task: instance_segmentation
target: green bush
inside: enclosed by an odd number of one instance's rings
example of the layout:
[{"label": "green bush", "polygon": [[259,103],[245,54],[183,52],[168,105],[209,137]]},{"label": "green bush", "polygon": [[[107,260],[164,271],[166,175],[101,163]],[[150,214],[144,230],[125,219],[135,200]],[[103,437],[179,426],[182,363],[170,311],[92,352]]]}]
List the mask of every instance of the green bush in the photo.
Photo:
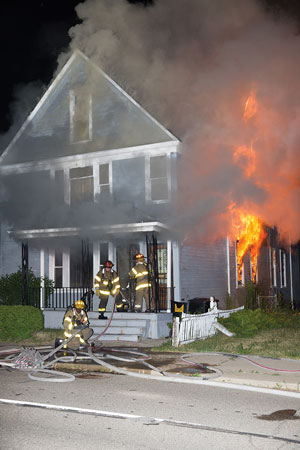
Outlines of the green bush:
[{"label": "green bush", "polygon": [[260,331],[267,330],[285,328],[300,328],[300,315],[296,313],[280,311],[272,313],[266,312],[260,309],[250,310],[252,309],[244,309],[246,310],[239,311],[232,314],[227,318],[219,318],[218,321],[228,329],[236,334],[237,337],[251,337]]},{"label": "green bush", "polygon": [[43,315],[40,309],[30,306],[24,306],[20,305],[14,306],[6,306],[0,305],[0,339],[3,341],[16,341],[30,337],[33,332],[42,330],[44,322]]},{"label": "green bush", "polygon": [[[23,283],[22,272],[20,268],[17,272],[7,275],[0,277],[0,301],[2,305],[20,305],[22,302],[22,287]],[[28,271],[28,304],[30,305],[39,306],[40,302],[40,289],[42,285],[42,281],[44,281],[45,293],[45,298],[47,298],[53,290],[54,285],[52,280],[47,277],[36,277],[33,272],[31,268]]]}]

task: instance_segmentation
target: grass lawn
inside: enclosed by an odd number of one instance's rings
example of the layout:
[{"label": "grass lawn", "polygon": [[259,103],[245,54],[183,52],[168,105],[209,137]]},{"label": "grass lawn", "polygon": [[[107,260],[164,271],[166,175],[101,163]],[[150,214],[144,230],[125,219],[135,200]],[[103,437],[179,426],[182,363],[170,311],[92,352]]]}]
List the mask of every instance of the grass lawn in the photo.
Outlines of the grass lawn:
[{"label": "grass lawn", "polygon": [[32,346],[49,345],[54,346],[55,340],[57,338],[62,338],[63,336],[64,330],[62,329],[44,329],[44,330],[33,333],[31,337],[27,339],[25,339],[18,341],[14,341],[19,345],[28,346],[26,347]]},{"label": "grass lawn", "polygon": [[219,333],[210,338],[196,341],[189,344],[182,345],[178,348],[171,347],[171,341],[159,347],[151,349],[154,351],[176,351],[188,353],[195,352],[222,352],[236,354],[258,355],[263,356],[296,359],[300,359],[300,329],[279,328],[279,329],[266,330],[258,332],[255,336],[249,337],[229,337],[223,334]]},{"label": "grass lawn", "polygon": [[[213,337],[200,340],[175,348],[171,346],[171,341],[160,346],[151,348],[153,351],[176,352],[183,352],[187,353],[196,352],[222,352],[236,354],[258,355],[272,357],[288,358],[300,359],[300,312],[283,311],[268,313],[256,308],[256,310],[245,310],[233,313],[228,318],[218,319],[222,324],[231,331],[235,333],[235,337],[229,337],[219,332]],[[60,329],[46,329],[33,333],[31,338],[17,342],[17,344],[25,346],[54,345],[55,339],[63,337],[64,330]],[[121,342],[116,342],[117,346]]]}]

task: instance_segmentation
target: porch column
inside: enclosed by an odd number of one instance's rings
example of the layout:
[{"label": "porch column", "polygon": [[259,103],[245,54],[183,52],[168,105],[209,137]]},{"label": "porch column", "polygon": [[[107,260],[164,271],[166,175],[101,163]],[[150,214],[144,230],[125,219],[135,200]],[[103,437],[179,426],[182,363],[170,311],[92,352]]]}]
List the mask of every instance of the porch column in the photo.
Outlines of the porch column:
[{"label": "porch column", "polygon": [[111,260],[116,266],[116,248],[111,241],[110,243],[109,241],[108,246],[108,259]]},{"label": "porch column", "polygon": [[180,303],[181,299],[181,293],[180,272],[180,263],[179,246],[177,242],[173,242],[172,244],[173,256],[173,269],[174,289],[174,300]]},{"label": "porch column", "polygon": [[168,239],[167,244],[167,312],[171,312],[171,296],[172,278],[172,272],[171,274],[172,268],[172,241]]},{"label": "porch column", "polygon": [[146,256],[147,254],[147,249],[146,242],[141,240],[139,241],[139,245],[140,253],[141,253]]},{"label": "porch column", "polygon": [[93,283],[98,270],[99,272],[100,262],[100,243],[98,242],[93,242]]},{"label": "porch column", "polygon": [[70,287],[70,250],[68,249],[63,249],[62,257],[63,261],[63,287]]}]

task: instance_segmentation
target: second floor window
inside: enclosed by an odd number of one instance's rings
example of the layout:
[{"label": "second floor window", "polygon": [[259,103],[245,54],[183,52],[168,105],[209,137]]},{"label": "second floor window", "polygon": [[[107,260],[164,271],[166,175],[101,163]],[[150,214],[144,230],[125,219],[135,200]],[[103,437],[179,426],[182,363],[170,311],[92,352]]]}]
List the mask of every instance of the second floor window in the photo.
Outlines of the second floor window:
[{"label": "second floor window", "polygon": [[86,167],[76,168],[70,169],[70,204],[76,204],[84,202],[89,202],[93,201],[94,197],[94,189],[93,166],[87,166]]},{"label": "second floor window", "polygon": [[168,200],[169,196],[168,187],[168,178],[167,155],[162,156],[150,157],[150,169],[149,173],[150,181],[150,200],[155,201],[164,201]]},{"label": "second floor window", "polygon": [[99,186],[100,194],[106,193],[107,194],[111,193],[110,192],[110,181],[109,164],[107,163],[105,164],[103,164],[99,165]]}]

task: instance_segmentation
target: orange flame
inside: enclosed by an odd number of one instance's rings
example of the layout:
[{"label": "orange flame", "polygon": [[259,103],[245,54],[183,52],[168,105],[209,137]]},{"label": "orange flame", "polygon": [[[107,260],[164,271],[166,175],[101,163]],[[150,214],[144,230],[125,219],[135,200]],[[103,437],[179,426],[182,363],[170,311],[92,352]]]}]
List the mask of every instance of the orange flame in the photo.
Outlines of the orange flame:
[{"label": "orange flame", "polygon": [[235,213],[234,223],[235,235],[237,242],[236,250],[238,283],[242,283],[244,260],[246,254],[250,250],[251,259],[252,279],[254,283],[257,281],[257,261],[261,245],[266,236],[266,233],[263,228],[262,222],[254,215],[250,213],[245,213],[244,211],[237,209]]},{"label": "orange flame", "polygon": [[[251,277],[254,284],[257,280],[257,266],[259,251],[263,241],[267,235],[259,218],[249,212],[237,207],[232,203],[229,208],[232,214],[234,235],[237,243],[236,247],[237,269],[237,274],[238,284],[242,284],[243,278],[244,258],[250,250],[251,264]],[[243,145],[236,148],[233,155],[234,162],[242,168],[246,176],[249,177],[256,171],[256,155],[251,142],[250,147]],[[258,110],[258,105],[256,99],[254,90],[252,90],[246,102],[242,119],[246,122],[253,117],[254,117]]]},{"label": "orange flame", "polygon": [[247,177],[249,177],[255,172],[256,166],[256,155],[251,143],[251,147],[241,146],[237,147],[233,155],[234,162],[244,169],[244,172]]},{"label": "orange flame", "polygon": [[243,118],[246,123],[249,119],[250,119],[257,113],[258,107],[256,99],[255,92],[252,90],[246,102],[244,110]]}]

